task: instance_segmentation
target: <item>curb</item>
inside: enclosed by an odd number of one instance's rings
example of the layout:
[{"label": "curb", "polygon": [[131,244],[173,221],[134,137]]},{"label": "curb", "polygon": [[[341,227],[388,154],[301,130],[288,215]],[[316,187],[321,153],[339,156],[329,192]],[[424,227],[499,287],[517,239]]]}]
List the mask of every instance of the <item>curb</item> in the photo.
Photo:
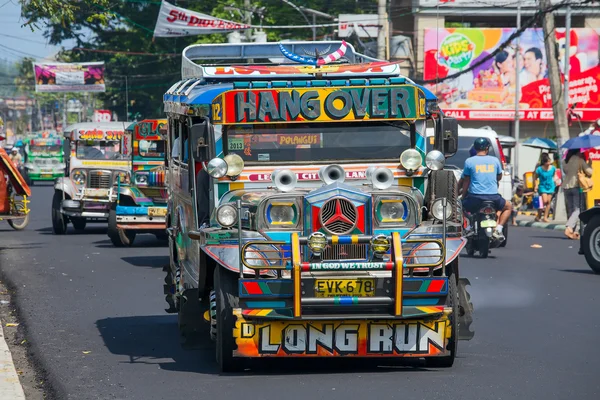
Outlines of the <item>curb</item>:
[{"label": "curb", "polygon": [[4,399],[19,400],[25,400],[25,395],[15,368],[12,357],[3,334],[2,326],[0,324],[0,398]]},{"label": "curb", "polygon": [[565,230],[567,226],[563,223],[548,223],[532,221],[528,221],[518,220],[517,223],[518,226],[528,227],[532,227],[545,229],[556,230]]}]

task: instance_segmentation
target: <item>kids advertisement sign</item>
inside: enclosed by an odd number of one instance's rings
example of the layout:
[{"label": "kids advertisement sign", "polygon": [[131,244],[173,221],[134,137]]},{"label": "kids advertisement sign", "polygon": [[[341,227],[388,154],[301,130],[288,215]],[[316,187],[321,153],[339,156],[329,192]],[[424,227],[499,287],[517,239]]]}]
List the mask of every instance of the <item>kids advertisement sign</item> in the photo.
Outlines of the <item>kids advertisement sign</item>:
[{"label": "kids advertisement sign", "polygon": [[[460,119],[481,120],[514,120],[515,100],[518,99],[521,120],[553,120],[553,116],[545,48],[542,29],[526,29],[521,37],[520,52],[514,43],[470,71],[456,78],[426,86],[440,98],[440,106],[447,115]],[[445,77],[468,69],[492,53],[515,32],[515,28],[445,28],[445,29],[425,29],[424,52],[424,80],[430,80]],[[600,93],[599,36],[600,30],[582,28],[571,30],[569,53],[570,76],[569,91],[569,105],[575,104],[575,112],[585,121],[592,121],[600,118]],[[565,29],[556,29],[556,36],[559,47],[558,55],[561,75],[565,65]],[[519,72],[516,68],[516,57],[519,57]],[[519,91],[515,86],[519,74]]]}]

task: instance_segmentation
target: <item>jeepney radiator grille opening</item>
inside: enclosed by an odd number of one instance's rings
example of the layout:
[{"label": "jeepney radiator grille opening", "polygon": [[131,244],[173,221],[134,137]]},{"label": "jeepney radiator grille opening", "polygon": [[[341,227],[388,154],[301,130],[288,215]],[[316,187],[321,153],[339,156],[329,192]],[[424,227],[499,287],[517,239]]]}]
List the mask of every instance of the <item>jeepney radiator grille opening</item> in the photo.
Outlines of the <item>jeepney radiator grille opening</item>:
[{"label": "jeepney radiator grille opening", "polygon": [[324,260],[363,260],[367,259],[367,245],[357,244],[343,244],[339,245],[333,245],[329,246],[323,251],[322,258]]},{"label": "jeepney radiator grille opening", "polygon": [[90,171],[89,176],[89,188],[98,189],[108,189],[112,186],[111,183],[111,173],[102,171]]}]

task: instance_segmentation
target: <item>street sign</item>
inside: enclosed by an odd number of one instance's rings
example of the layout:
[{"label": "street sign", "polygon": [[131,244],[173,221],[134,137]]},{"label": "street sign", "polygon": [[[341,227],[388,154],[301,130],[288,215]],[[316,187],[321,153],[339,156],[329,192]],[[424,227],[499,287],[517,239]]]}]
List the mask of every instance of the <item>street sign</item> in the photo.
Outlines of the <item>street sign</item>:
[{"label": "street sign", "polygon": [[94,110],[93,121],[96,122],[110,122],[111,120],[112,115],[110,111],[111,110]]}]

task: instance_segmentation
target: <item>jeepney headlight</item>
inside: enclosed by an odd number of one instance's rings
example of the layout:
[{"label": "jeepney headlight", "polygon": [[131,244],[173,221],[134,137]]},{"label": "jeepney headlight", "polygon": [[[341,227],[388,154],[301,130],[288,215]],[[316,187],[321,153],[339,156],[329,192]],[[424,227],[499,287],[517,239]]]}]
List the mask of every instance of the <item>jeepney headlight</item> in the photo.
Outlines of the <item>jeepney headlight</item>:
[{"label": "jeepney headlight", "polygon": [[229,204],[224,204],[217,209],[216,216],[217,221],[221,226],[225,227],[229,227],[233,226],[236,222],[237,218],[237,209],[233,205]]},{"label": "jeepney headlight", "polygon": [[375,218],[380,225],[390,226],[391,225],[397,225],[405,222],[408,216],[408,207],[404,199],[389,197],[379,197],[374,209],[375,211]]},{"label": "jeepney headlight", "polygon": [[129,173],[125,172],[119,172],[115,174],[114,183],[116,185],[120,183],[123,184],[129,184],[130,182],[130,180]]},{"label": "jeepney headlight", "polygon": [[86,175],[85,171],[81,170],[74,170],[72,174],[72,180],[78,185],[82,185],[85,183],[86,179]]},{"label": "jeepney headlight", "polygon": [[294,226],[297,224],[299,217],[298,208],[294,201],[273,201],[267,204],[265,211],[265,216],[268,224],[276,226]]},{"label": "jeepney headlight", "polygon": [[[440,221],[444,219],[444,215],[443,198],[437,198],[433,203],[431,207],[431,212],[435,219],[440,220]],[[449,203],[447,201],[446,208],[445,218],[448,219],[452,216],[452,209]]]},{"label": "jeepney headlight", "polygon": [[415,149],[407,149],[402,153],[400,158],[400,162],[405,169],[409,171],[413,171],[418,170],[422,163],[422,158],[420,153]]},{"label": "jeepney headlight", "polygon": [[224,160],[227,165],[227,170],[226,175],[230,177],[236,177],[240,175],[244,167],[244,162],[242,158],[238,155],[234,153],[224,156]]},{"label": "jeepney headlight", "polygon": [[227,172],[228,168],[227,164],[224,159],[218,158],[213,158],[208,162],[207,167],[207,172],[211,177],[216,178],[221,178],[225,176]]},{"label": "jeepney headlight", "polygon": [[148,175],[146,174],[136,174],[135,179],[136,184],[143,185],[149,184],[148,183]]},{"label": "jeepney headlight", "polygon": [[371,238],[370,242],[372,250],[376,255],[381,256],[387,253],[390,249],[391,245],[390,241],[387,236],[381,234]]},{"label": "jeepney headlight", "polygon": [[445,157],[443,153],[437,150],[431,150],[426,156],[425,162],[427,167],[431,170],[435,170],[435,171],[443,169],[445,164]]},{"label": "jeepney headlight", "polygon": [[313,254],[319,256],[325,249],[327,245],[327,237],[323,233],[319,232],[313,232],[308,238],[308,246]]}]

